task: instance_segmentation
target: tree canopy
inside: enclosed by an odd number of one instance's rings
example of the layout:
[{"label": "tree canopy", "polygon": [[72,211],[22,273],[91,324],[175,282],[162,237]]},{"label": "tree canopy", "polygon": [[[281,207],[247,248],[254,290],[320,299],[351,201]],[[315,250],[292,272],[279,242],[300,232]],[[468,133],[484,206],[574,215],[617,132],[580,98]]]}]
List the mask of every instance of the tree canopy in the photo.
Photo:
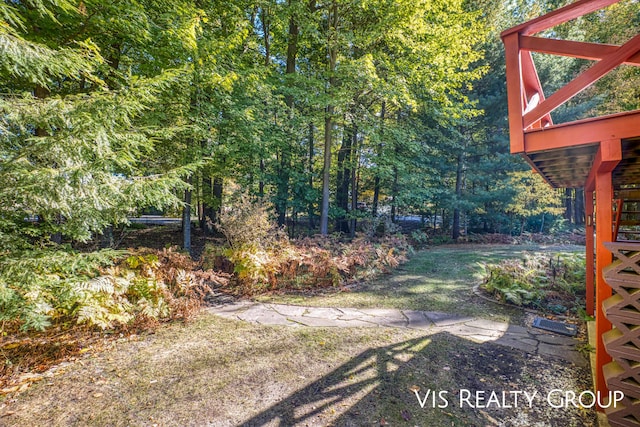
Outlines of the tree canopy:
[{"label": "tree canopy", "polygon": [[[151,210],[183,215],[187,224],[195,216],[204,231],[212,232],[229,193],[240,191],[272,201],[278,223],[291,228],[303,218],[312,231],[354,233],[361,217],[416,215],[459,238],[462,231],[520,233],[528,223],[521,218],[559,217],[556,208],[521,210],[523,194],[534,194],[540,183],[521,174],[528,167],[509,154],[501,30],[567,3],[563,1],[521,2],[446,0],[396,1],[342,0],[189,0],[167,1],[24,0],[0,2],[0,230],[4,248],[47,247],[66,241],[86,241],[126,222],[128,217]],[[566,118],[580,118],[598,111],[638,108],[637,67],[620,69],[617,78],[603,79],[584,97],[557,113]],[[558,34],[580,40],[619,42],[632,30],[639,14],[637,1],[622,1],[603,12],[557,28]],[[551,90],[580,71],[584,61],[554,61],[536,57],[541,76]],[[562,195],[575,205],[582,194],[573,190],[566,194],[548,192],[542,206],[557,206]],[[189,247],[189,227],[185,227],[185,247]]]}]

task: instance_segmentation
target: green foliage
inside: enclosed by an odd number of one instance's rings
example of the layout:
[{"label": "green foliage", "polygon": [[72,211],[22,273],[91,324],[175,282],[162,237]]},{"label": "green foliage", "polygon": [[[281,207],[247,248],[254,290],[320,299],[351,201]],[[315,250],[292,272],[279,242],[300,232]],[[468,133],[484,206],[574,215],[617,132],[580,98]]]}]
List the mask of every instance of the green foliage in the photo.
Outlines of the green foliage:
[{"label": "green foliage", "polygon": [[533,253],[527,255],[521,260],[510,259],[502,261],[499,265],[485,265],[485,277],[482,288],[499,299],[520,306],[525,306],[559,314],[566,313],[569,307],[579,307],[583,304],[585,289],[585,265],[584,254],[560,254],[553,256]]},{"label": "green foliage", "polygon": [[205,251],[205,264],[210,257],[222,256],[232,265],[234,276],[232,281],[238,293],[249,295],[268,291],[310,289],[345,285],[359,280],[370,279],[382,273],[387,273],[406,260],[406,255],[411,249],[403,235],[370,239],[364,236],[359,236],[351,242],[344,242],[328,237],[320,237],[291,241],[284,237],[273,246],[263,249],[248,247],[237,249],[228,248],[221,253],[209,246]]},{"label": "green foliage", "polygon": [[[479,232],[524,232],[529,221],[561,214],[557,195],[508,153],[503,49],[496,34],[503,29],[540,14],[565,2],[465,2],[460,0],[355,2],[339,0],[324,2],[293,0],[285,2],[207,1],[26,1],[0,2],[0,243],[3,269],[0,296],[3,317],[26,328],[42,329],[49,322],[82,314],[82,319],[107,327],[142,313],[151,317],[165,317],[166,280],[146,275],[157,270],[153,260],[136,258],[108,274],[103,270],[111,261],[95,255],[78,255],[51,241],[85,241],[147,208],[178,212],[183,195],[194,196],[186,206],[219,225],[228,245],[223,254],[234,265],[236,278],[249,289],[335,285],[393,265],[405,255],[406,243],[395,234],[394,216],[405,210],[431,215],[435,228],[449,229],[454,214],[467,229]],[[324,185],[338,184],[329,208],[336,218],[356,219],[368,235],[349,244],[323,239],[317,251],[305,243],[289,241],[271,222],[271,209],[245,198],[227,199],[228,187],[237,186],[274,202],[280,224],[305,213],[311,222],[318,216],[321,174]],[[628,35],[637,19],[637,2],[625,2],[564,32],[599,41]],[[606,110],[637,107],[637,69],[622,69],[620,83],[604,79],[593,87]],[[578,72],[581,63],[542,63],[539,71],[555,87]],[[539,297],[525,282],[512,288],[504,277],[505,298],[522,303]],[[378,214],[391,207],[391,216],[363,218],[356,206],[363,201],[375,205]],[[60,259],[84,269],[66,273]],[[449,240],[437,229],[431,242]],[[214,192],[216,179],[224,189]],[[334,141],[343,139],[338,153]]]},{"label": "green foliage", "polygon": [[49,250],[31,250],[17,251],[0,261],[0,322],[16,322],[24,330],[42,330],[51,325],[52,321],[69,319],[76,315],[81,305],[82,295],[87,281],[99,274],[100,269],[111,265],[117,257],[122,256],[122,252],[108,250],[87,254],[81,254],[68,250],[49,251]]},{"label": "green foliage", "polygon": [[586,358],[589,358],[592,353],[595,353],[596,349],[595,347],[588,343],[582,343],[584,344],[580,344],[576,345],[576,350]]},{"label": "green foliage", "polygon": [[83,323],[103,329],[112,328],[145,319],[183,318],[188,317],[201,299],[206,286],[195,270],[196,265],[186,257],[168,250],[151,252],[129,252],[108,250],[86,254],[60,249],[55,251],[47,250],[30,250],[14,254],[20,257],[5,258],[0,263],[0,320],[6,329],[42,330],[54,324]]},{"label": "green foliage", "polygon": [[585,308],[581,307],[579,307],[577,311],[577,314],[579,318],[585,322],[594,321],[595,317],[594,316],[587,313]]},{"label": "green foliage", "polygon": [[[49,88],[54,79],[59,79],[71,77],[77,80],[82,78],[91,80],[98,84],[102,81],[93,73],[96,66],[100,64],[103,60],[98,47],[89,40],[76,40],[73,47],[51,48],[45,44],[28,40],[22,35],[31,23],[27,21],[31,16],[38,15],[41,21],[56,22],[55,15],[61,13],[66,15],[75,13],[75,9],[72,2],[66,1],[47,2],[37,1],[28,1],[21,5],[17,3],[13,6],[6,2],[0,3],[0,50],[2,54],[0,58],[0,76],[17,78]],[[24,6],[31,11],[20,10]]]},{"label": "green foliage", "polygon": [[[5,159],[0,166],[0,211],[4,218],[11,219],[12,226],[4,225],[5,230],[24,230],[27,235],[47,238],[48,234],[59,232],[74,239],[87,240],[93,233],[102,231],[106,226],[126,222],[126,216],[135,213],[137,209],[152,206],[176,206],[179,202],[173,191],[184,186],[178,170],[161,175],[143,176],[140,172],[138,163],[142,157],[153,153],[153,146],[146,132],[131,130],[131,122],[154,98],[153,92],[162,87],[162,82],[155,80],[116,94],[106,93],[87,97],[83,95],[35,100],[28,97],[0,104],[0,124],[7,130],[0,135],[0,155]],[[46,136],[33,136],[29,134],[30,123],[37,123],[48,131]],[[37,227],[24,224],[24,218],[38,218]]]},{"label": "green foliage", "polygon": [[[128,222],[126,217],[145,207],[177,207],[180,202],[174,191],[186,188],[182,179],[190,170],[180,164],[162,168],[154,167],[146,160],[156,152],[156,136],[167,123],[148,123],[148,110],[181,74],[167,68],[152,75],[120,75],[117,67],[124,57],[112,51],[113,45],[104,45],[101,36],[98,44],[90,39],[92,31],[103,32],[92,26],[109,12],[92,2],[76,8],[75,3],[66,1],[46,2],[36,1],[1,5],[0,43],[3,53],[0,63],[1,88],[0,105],[0,232],[17,247],[33,244],[42,247],[55,235],[83,241],[111,226]],[[131,39],[142,44],[145,37],[136,38],[133,34],[144,34],[144,20],[140,9],[132,11],[134,18],[126,30]],[[128,20],[109,19],[110,31],[118,31],[115,24]],[[94,20],[87,18],[85,27],[80,23],[87,15],[87,6]]]},{"label": "green foliage", "polygon": [[512,215],[519,220],[520,226],[516,234],[522,234],[528,221],[536,216],[548,214],[553,215],[561,215],[564,211],[561,201],[560,194],[554,189],[549,186],[539,174],[528,171],[517,171],[509,174],[509,180],[507,184],[510,190],[514,192],[511,202],[506,206],[505,211],[507,214]]},{"label": "green foliage", "polygon": [[[356,206],[363,201],[380,209],[392,207],[391,217],[410,210],[444,217],[440,227],[448,229],[452,212],[461,213],[469,228],[495,232],[513,227],[513,202],[520,192],[513,188],[508,174],[523,167],[507,151],[502,48],[496,35],[500,28],[555,6],[557,2],[501,4],[490,0],[472,4],[461,0],[356,2],[337,0],[323,3],[298,0],[279,2],[210,1],[197,3],[183,1],[106,3],[94,0],[79,2],[7,2],[0,4],[0,78],[0,232],[15,245],[48,245],[51,235],[84,241],[147,207],[177,213],[186,190],[190,190],[191,208],[215,223],[217,210],[225,205],[210,184],[218,179],[224,187],[236,185],[273,202],[280,226],[304,213],[312,222],[318,216],[321,178],[337,188],[327,209],[345,222],[359,215]],[[324,170],[324,154],[339,158]],[[594,32],[603,32],[603,27],[593,24]],[[334,141],[343,140],[339,151]]]},{"label": "green foliage", "polygon": [[425,245],[429,243],[429,237],[427,233],[423,230],[414,230],[410,235],[413,242],[418,245],[421,246]]},{"label": "green foliage", "polygon": [[155,254],[129,256],[125,261],[130,269],[113,269],[107,270],[102,275],[83,283],[78,286],[78,293],[79,307],[77,311],[77,322],[97,326],[103,329],[112,328],[119,324],[125,324],[129,323],[138,316],[150,319],[161,319],[169,316],[170,310],[164,297],[167,290],[166,284],[158,278],[154,271],[158,266],[158,258]]}]

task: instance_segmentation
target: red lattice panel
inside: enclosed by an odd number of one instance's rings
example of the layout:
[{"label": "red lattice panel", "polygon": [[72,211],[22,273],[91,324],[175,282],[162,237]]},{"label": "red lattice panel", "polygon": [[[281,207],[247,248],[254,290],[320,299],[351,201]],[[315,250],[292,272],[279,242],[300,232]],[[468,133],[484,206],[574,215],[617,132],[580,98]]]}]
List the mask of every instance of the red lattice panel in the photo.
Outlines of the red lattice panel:
[{"label": "red lattice panel", "polygon": [[604,366],[604,375],[607,385],[611,391],[622,391],[626,397],[614,408],[610,408],[606,411],[610,425],[617,426],[640,427],[640,243],[613,242],[604,244],[612,252],[616,261],[603,270],[605,280],[613,290],[615,294],[603,302],[603,310],[607,319],[612,323],[613,329],[603,335],[603,341],[607,352],[614,361]]}]

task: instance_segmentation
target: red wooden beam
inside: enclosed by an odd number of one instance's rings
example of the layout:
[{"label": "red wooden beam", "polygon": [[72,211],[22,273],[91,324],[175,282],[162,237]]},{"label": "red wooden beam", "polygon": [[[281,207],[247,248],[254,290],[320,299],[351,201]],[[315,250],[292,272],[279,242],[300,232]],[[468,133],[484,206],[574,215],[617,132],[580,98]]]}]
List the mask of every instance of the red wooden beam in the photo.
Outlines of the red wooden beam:
[{"label": "red wooden beam", "polygon": [[[596,389],[602,395],[608,392],[603,372],[603,366],[611,361],[611,358],[605,350],[602,335],[611,329],[611,324],[604,315],[602,303],[612,295],[612,290],[604,280],[603,269],[612,262],[612,254],[603,244],[612,241],[612,224],[613,220],[612,205],[613,197],[612,172],[622,158],[622,144],[620,139],[602,141],[594,160],[589,178],[585,187],[585,213],[589,214],[593,206],[593,199],[589,200],[595,190],[596,201],[595,210],[595,248],[595,302],[594,307],[596,322]],[[587,262],[589,258],[590,244],[593,237],[593,227],[589,235],[590,226],[587,222]],[[587,279],[587,305],[590,297],[589,279]],[[593,264],[587,263],[587,271],[587,273]]]},{"label": "red wooden beam", "polygon": [[524,132],[524,152],[534,152],[592,144],[605,140],[614,139],[625,139],[640,136],[640,109],[636,111],[621,113],[571,122],[540,129]]},{"label": "red wooden beam", "polygon": [[548,99],[541,103],[531,111],[524,115],[523,124],[525,129],[544,117],[548,114],[583,90],[590,86],[599,79],[618,66],[632,57],[640,51],[640,34],[639,34],[617,49],[615,52],[610,54],[575,78],[552,95]]},{"label": "red wooden beam", "polygon": [[[521,51],[522,90],[523,94],[523,114],[531,110],[544,101],[545,97],[533,59],[530,52],[525,52]],[[537,128],[545,127],[553,124],[550,115],[548,114],[539,121],[535,123],[532,127]]]},{"label": "red wooden beam", "polygon": [[580,0],[576,2],[532,20],[514,27],[505,31],[501,35],[502,38],[514,33],[529,35],[537,33],[592,12],[602,9],[610,5],[618,2],[620,0]]},{"label": "red wooden beam", "polygon": [[[527,50],[547,54],[566,56],[583,59],[592,60],[600,60],[616,51],[620,46],[615,45],[591,43],[527,36],[520,36],[520,49]],[[626,65],[640,66],[640,52],[622,63]]]}]

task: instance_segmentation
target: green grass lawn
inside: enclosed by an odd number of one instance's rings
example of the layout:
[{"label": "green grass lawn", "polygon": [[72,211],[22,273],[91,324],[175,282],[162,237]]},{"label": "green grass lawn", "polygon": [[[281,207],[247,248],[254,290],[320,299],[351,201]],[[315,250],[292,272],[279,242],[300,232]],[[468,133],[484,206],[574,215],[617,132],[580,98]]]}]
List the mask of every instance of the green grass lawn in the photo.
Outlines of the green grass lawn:
[{"label": "green grass lawn", "polygon": [[[541,401],[532,408],[474,408],[457,404],[460,389],[501,392],[508,390],[536,391],[542,396],[557,388],[581,391],[589,388],[590,378],[587,369],[574,367],[564,361],[530,355],[522,351],[490,343],[480,344],[448,334],[387,328],[305,328],[255,325],[204,314],[191,324],[175,324],[161,329],[154,334],[120,341],[107,352],[90,354],[63,369],[61,374],[39,381],[20,395],[0,399],[0,426],[244,426],[476,426],[495,425],[494,421],[516,426],[546,425],[593,426],[594,411],[571,408],[567,410],[552,409]],[[447,408],[420,405],[413,391],[417,387],[422,398],[428,390],[446,391]]]},{"label": "green grass lawn", "polygon": [[473,286],[482,280],[484,269],[482,265],[488,263],[495,263],[510,257],[521,257],[523,253],[532,251],[553,253],[585,251],[583,247],[575,246],[552,247],[548,246],[464,245],[446,245],[417,252],[408,263],[401,266],[392,274],[383,275],[373,282],[361,284],[350,291],[330,292],[312,296],[291,294],[269,295],[258,297],[256,300],[300,305],[369,308],[391,308],[449,312],[466,315],[511,321],[516,324],[521,322],[523,311],[492,303],[479,298],[473,292]]}]

